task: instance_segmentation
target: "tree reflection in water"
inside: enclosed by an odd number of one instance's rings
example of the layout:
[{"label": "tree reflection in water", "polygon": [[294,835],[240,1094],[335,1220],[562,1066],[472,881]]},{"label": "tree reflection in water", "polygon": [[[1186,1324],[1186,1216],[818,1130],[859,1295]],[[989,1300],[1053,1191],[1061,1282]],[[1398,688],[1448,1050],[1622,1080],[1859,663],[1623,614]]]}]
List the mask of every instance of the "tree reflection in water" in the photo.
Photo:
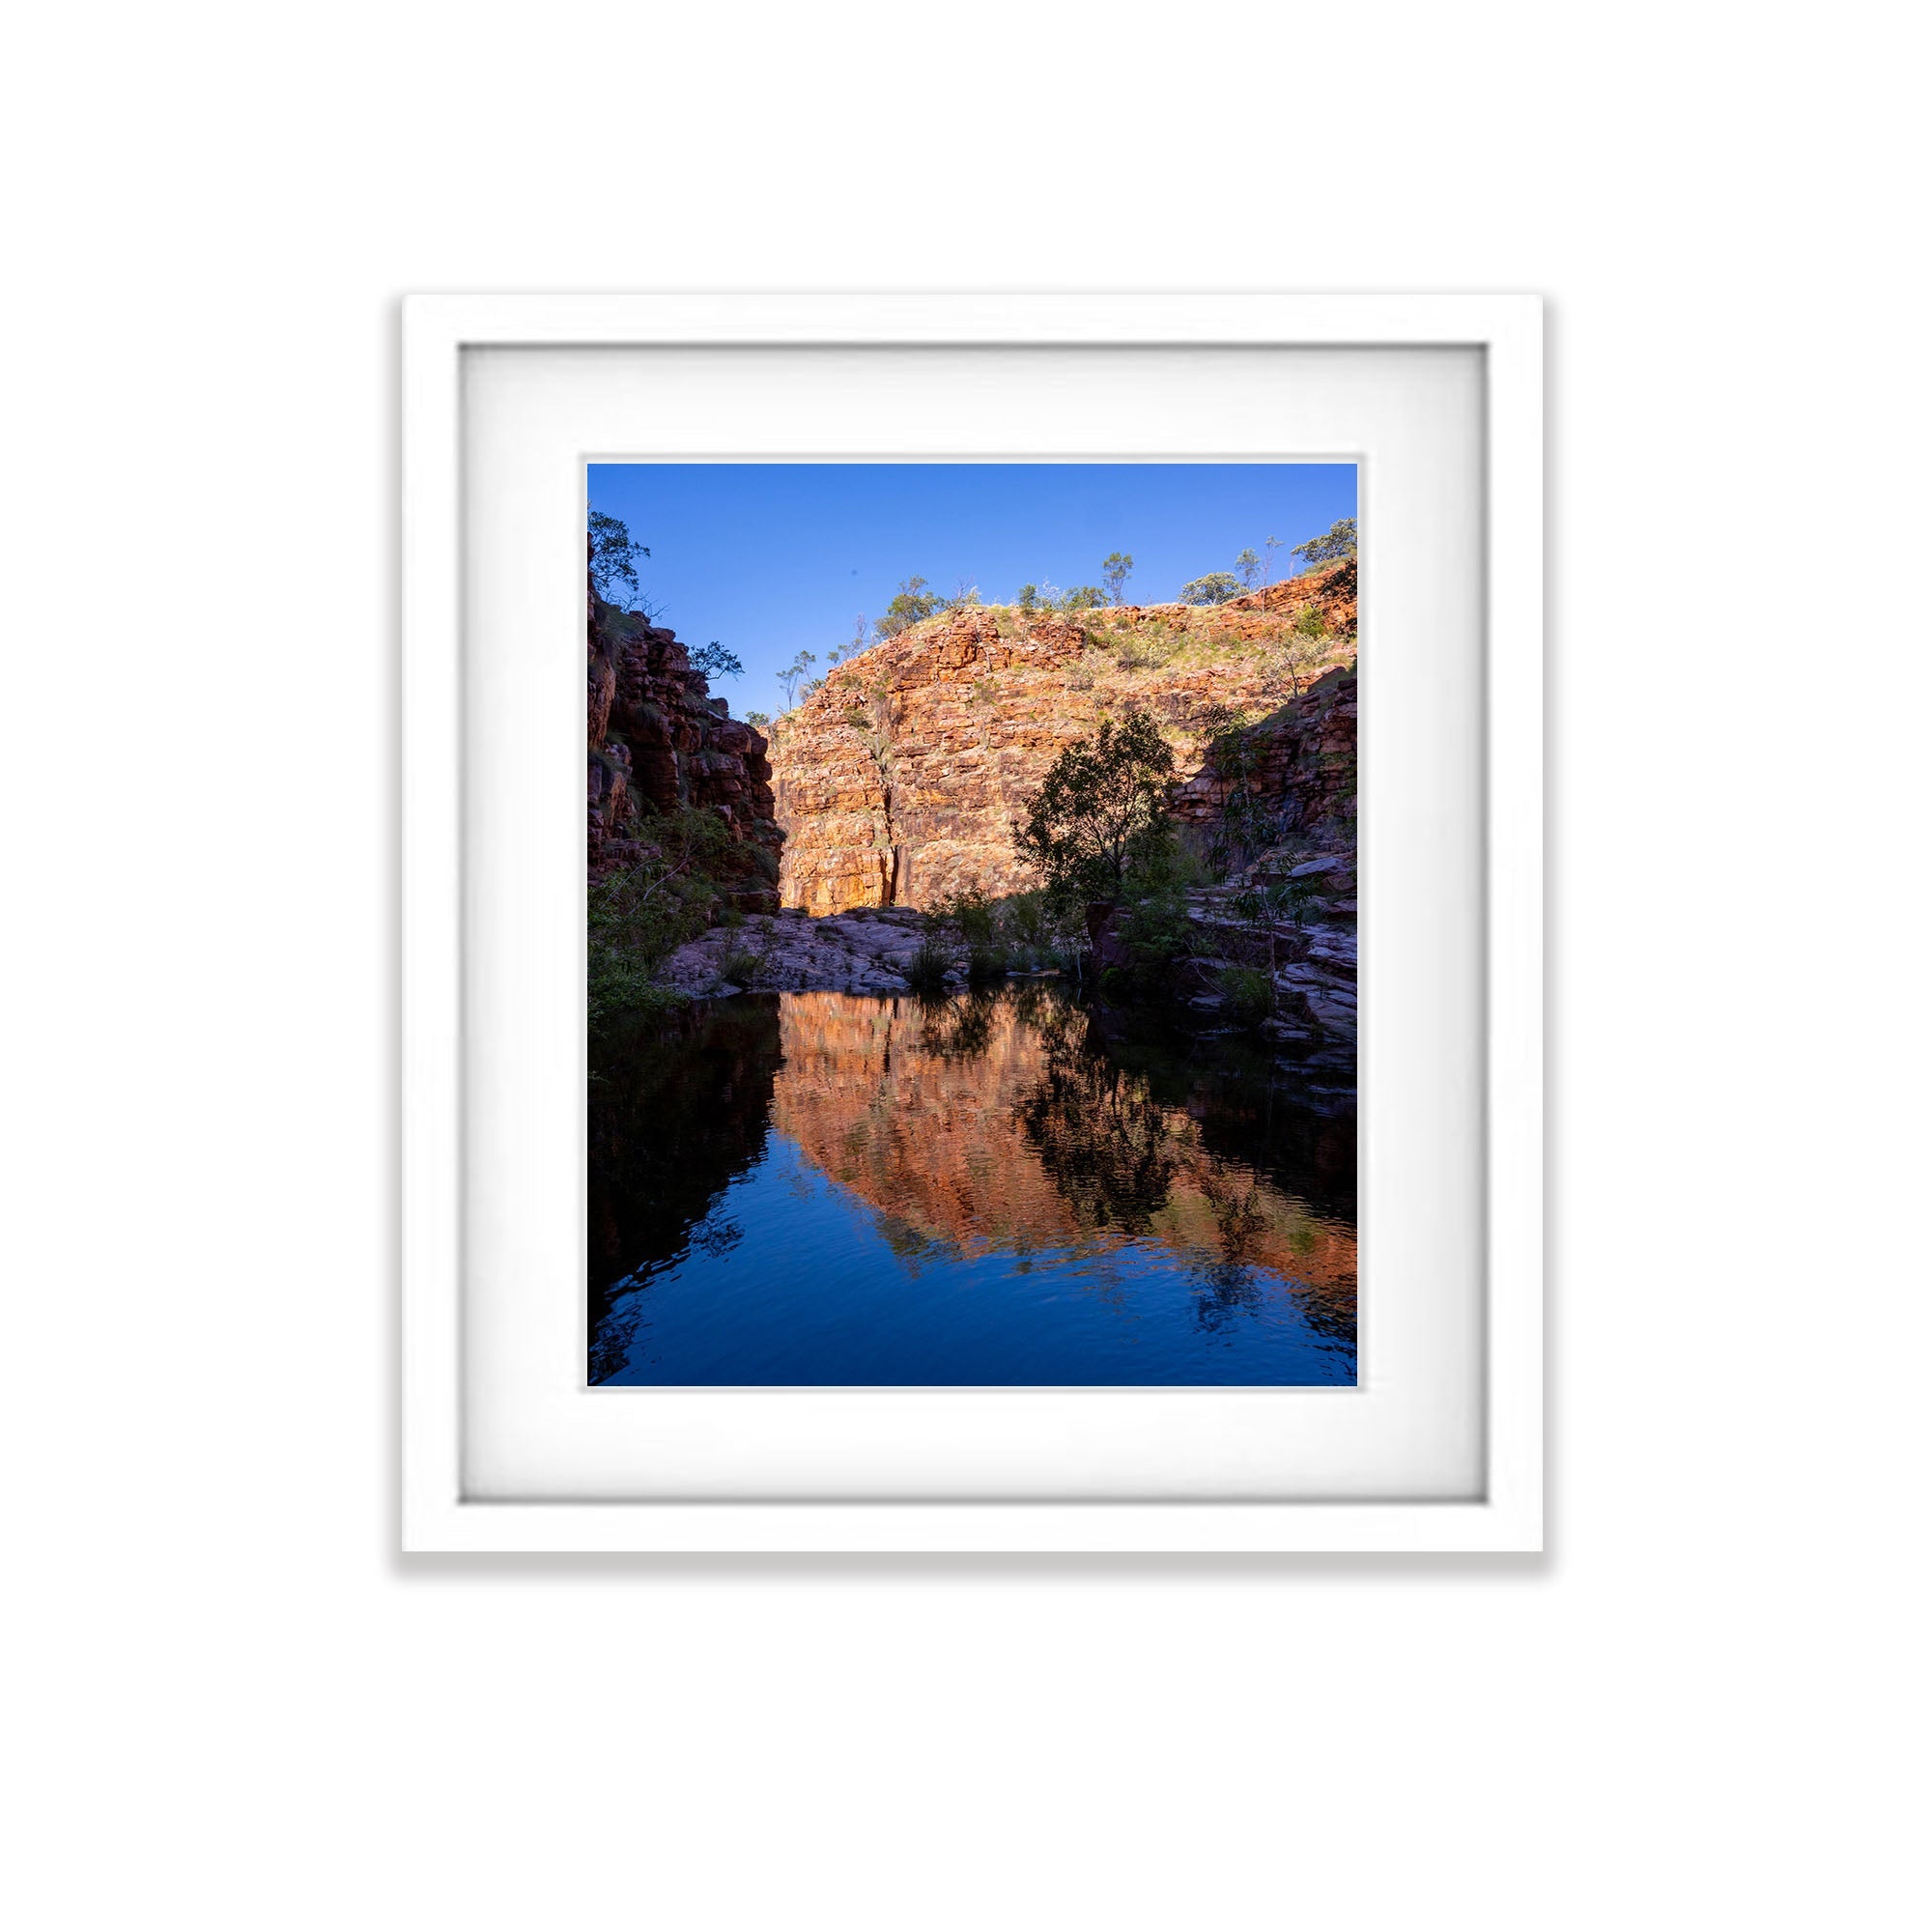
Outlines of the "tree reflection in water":
[{"label": "tree reflection in water", "polygon": [[[1006,1258],[1008,1280],[1048,1278],[1019,1321],[1056,1323],[1094,1300],[1145,1311],[1145,1282],[1190,1283],[1191,1305],[1168,1303],[1209,1349],[1246,1348],[1292,1308],[1295,1319],[1338,1350],[1351,1377],[1355,1285],[1352,1117],[1300,1106],[1278,1084],[1269,1056],[1239,1039],[1193,1041],[1081,1006],[1056,983],[1015,982],[923,1001],[817,992],[738,998],[692,1009],[658,1037],[601,1058],[592,1091],[592,1380],[618,1374],[661,1277],[716,1283],[701,1306],[782,1327],[824,1316],[829,1283],[802,1301],[781,1263],[749,1280],[739,1256],[755,1248],[769,1258],[813,1189],[829,1183],[863,1209],[868,1235],[799,1254],[801,1282],[830,1269],[844,1298],[877,1295],[867,1347],[906,1350],[916,1379],[940,1380],[917,1354],[921,1324],[966,1320],[973,1305],[950,1300],[993,1258]],[[669,1330],[656,1330],[643,1359],[659,1360]]]},{"label": "tree reflection in water", "polygon": [[922,999],[919,1006],[923,1019],[922,1037],[924,1045],[946,1059],[974,1060],[983,1055],[991,1044],[993,1021],[1002,1004],[998,992],[979,986],[959,996]]},{"label": "tree reflection in water", "polygon": [[[1311,1248],[1308,1223],[1283,1215],[1286,1203],[1246,1165],[1208,1151],[1197,1115],[1208,1110],[1185,1078],[1178,1094],[1151,1069],[1123,1066],[1097,1025],[1077,1007],[1035,1003],[1028,1014],[1043,1049],[1044,1070],[1014,1109],[1029,1143],[1085,1229],[1138,1238],[1191,1223],[1198,1229],[1189,1246],[1200,1285],[1196,1322],[1211,1331],[1237,1319],[1292,1276],[1289,1250]],[[1352,1265],[1344,1292],[1314,1294],[1308,1311],[1314,1325],[1341,1340],[1353,1338]],[[1265,1132],[1249,1137],[1248,1155],[1265,1151]]]},{"label": "tree reflection in water", "polygon": [[1015,1106],[1015,1116],[1048,1174],[1085,1228],[1139,1236],[1149,1234],[1154,1217],[1166,1205],[1180,1156],[1168,1128],[1166,1113],[1153,1099],[1145,1078],[1125,1073],[1100,1050],[1090,1029],[1072,1024],[1063,1009],[1033,1026],[1043,1049],[1044,1071]]}]

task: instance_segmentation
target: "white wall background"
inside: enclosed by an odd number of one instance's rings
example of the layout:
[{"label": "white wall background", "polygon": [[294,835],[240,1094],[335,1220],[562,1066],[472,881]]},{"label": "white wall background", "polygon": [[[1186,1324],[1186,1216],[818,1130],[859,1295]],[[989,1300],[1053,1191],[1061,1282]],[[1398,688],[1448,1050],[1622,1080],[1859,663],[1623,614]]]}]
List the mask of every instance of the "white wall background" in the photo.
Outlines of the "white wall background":
[{"label": "white wall background", "polygon": [[[1462,5],[908,8],[103,5],[26,15],[10,36],[5,561],[9,1273],[4,1361],[10,1554],[5,1897],[21,1927],[505,1926],[1897,1926],[1916,1919],[1924,1730],[1925,1025],[1926,401],[1919,94],[1902,8]],[[1551,298],[1553,907],[1553,1551],[1545,1561],[1121,1563],[400,1562],[390,1554],[393,298],[406,287],[1066,285],[1534,288]]]}]

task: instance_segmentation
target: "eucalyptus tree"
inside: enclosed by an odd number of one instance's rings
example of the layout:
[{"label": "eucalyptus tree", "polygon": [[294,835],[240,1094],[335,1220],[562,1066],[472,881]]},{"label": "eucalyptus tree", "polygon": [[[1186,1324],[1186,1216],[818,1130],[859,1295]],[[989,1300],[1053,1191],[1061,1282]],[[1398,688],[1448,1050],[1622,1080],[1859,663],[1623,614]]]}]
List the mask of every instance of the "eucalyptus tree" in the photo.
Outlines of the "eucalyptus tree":
[{"label": "eucalyptus tree", "polygon": [[604,602],[629,610],[640,591],[637,561],[651,555],[648,547],[634,542],[624,522],[593,509],[588,514],[587,543],[589,575],[597,594]]},{"label": "eucalyptus tree", "polygon": [[815,654],[802,649],[791,663],[778,669],[775,676],[784,694],[787,710],[794,706],[798,686],[817,661]]},{"label": "eucalyptus tree", "polygon": [[1184,603],[1199,606],[1209,606],[1224,603],[1240,594],[1241,588],[1239,582],[1232,573],[1222,571],[1208,573],[1183,585],[1179,598]]},{"label": "eucalyptus tree", "polygon": [[1118,724],[1104,720],[1095,740],[1082,741],[1060,753],[1026,805],[1025,815],[1014,827],[1015,849],[1042,874],[1050,898],[1064,905],[1082,904],[1097,949],[1111,910],[1121,902],[1131,870],[1156,863],[1171,852],[1176,835],[1168,811],[1175,777],[1174,754],[1149,715],[1141,711]]},{"label": "eucalyptus tree", "polygon": [[1293,548],[1290,554],[1303,557],[1305,567],[1312,568],[1320,564],[1356,555],[1357,530],[1356,518],[1338,519],[1324,533]]}]

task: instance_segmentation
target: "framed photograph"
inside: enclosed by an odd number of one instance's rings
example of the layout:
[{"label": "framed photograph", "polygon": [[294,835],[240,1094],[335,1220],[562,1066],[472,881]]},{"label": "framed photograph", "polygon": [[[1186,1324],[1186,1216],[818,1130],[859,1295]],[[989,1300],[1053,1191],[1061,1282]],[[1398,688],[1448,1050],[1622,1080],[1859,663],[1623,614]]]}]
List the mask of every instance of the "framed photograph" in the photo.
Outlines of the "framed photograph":
[{"label": "framed photograph", "polygon": [[1542,1542],[1541,303],[1520,296],[713,296],[412,297],[404,307],[405,1155],[403,1537],[408,1550],[1535,1550]]}]

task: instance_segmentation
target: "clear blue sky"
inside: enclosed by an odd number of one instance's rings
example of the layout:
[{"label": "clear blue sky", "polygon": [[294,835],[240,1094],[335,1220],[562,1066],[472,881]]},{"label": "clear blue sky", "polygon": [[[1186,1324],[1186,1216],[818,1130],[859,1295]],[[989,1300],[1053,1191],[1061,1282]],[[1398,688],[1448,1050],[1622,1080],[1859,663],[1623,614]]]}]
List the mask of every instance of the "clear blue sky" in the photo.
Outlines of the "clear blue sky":
[{"label": "clear blue sky", "polygon": [[1197,464],[1042,465],[593,465],[588,471],[589,506],[622,521],[652,555],[639,569],[642,592],[683,641],[694,646],[715,639],[743,659],[745,674],[713,682],[735,715],[782,708],[774,671],[802,649],[815,652],[821,673],[829,651],[850,641],[857,613],[880,616],[902,580],[916,573],[949,595],[959,579],[978,585],[985,602],[1007,602],[1021,582],[1099,583],[1103,557],[1119,549],[1135,557],[1128,601],[1171,602],[1189,579],[1233,567],[1236,552],[1278,535],[1277,579],[1294,568],[1286,550],[1357,511],[1353,465]]}]

